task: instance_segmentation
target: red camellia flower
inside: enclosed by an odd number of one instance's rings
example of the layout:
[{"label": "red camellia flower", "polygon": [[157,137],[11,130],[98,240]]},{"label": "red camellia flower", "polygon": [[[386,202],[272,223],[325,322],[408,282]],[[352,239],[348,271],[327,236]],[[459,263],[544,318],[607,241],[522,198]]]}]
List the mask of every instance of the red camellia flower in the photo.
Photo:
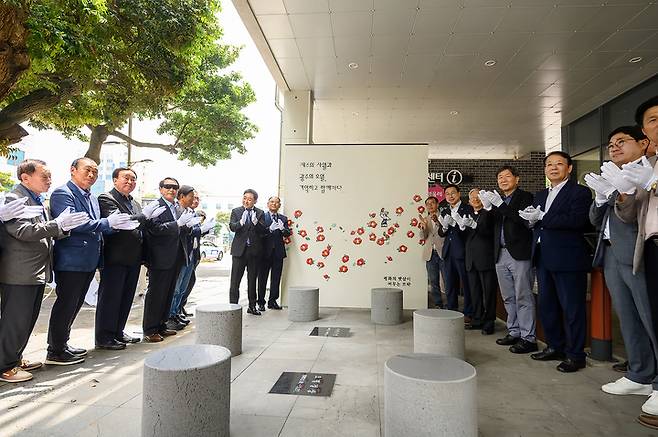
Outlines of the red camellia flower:
[{"label": "red camellia flower", "polygon": [[347,263],[349,260],[350,259],[348,255],[346,253],[344,256],[343,254],[342,261],[343,263]]},{"label": "red camellia flower", "polygon": [[424,213],[425,209],[425,207],[421,205],[420,207],[419,205],[417,209],[420,214]]},{"label": "red camellia flower", "polygon": [[356,263],[358,267],[359,266],[363,266],[365,264],[365,260],[363,258],[359,258]]},{"label": "red camellia flower", "polygon": [[377,243],[377,244],[381,246],[382,245],[385,243],[385,239],[384,238],[380,238],[376,241]]},{"label": "red camellia flower", "polygon": [[324,232],[324,230],[322,226],[318,226],[316,229],[317,232],[320,233]]},{"label": "red camellia flower", "polygon": [[389,261],[393,261],[393,258],[391,256],[387,256],[387,260]]},{"label": "red camellia flower", "polygon": [[388,235],[393,235],[391,234],[395,233],[395,228],[388,228],[387,231],[386,231]]},{"label": "red camellia flower", "polygon": [[375,218],[376,217],[376,213],[373,212],[368,215],[372,218]]},{"label": "red camellia flower", "polygon": [[412,218],[410,224],[410,226],[414,227],[418,226],[419,223],[417,219],[416,218]]},{"label": "red camellia flower", "polygon": [[399,228],[399,223],[395,222],[397,223],[394,223],[394,227],[397,228]]},{"label": "red camellia flower", "polygon": [[419,195],[417,194],[413,196],[413,200],[416,202],[418,202],[422,200],[422,197]]},{"label": "red camellia flower", "polygon": [[306,231],[302,229],[303,230],[298,231],[298,233],[301,237],[305,237],[307,236],[307,232]]},{"label": "red camellia flower", "polygon": [[327,280],[331,277],[329,275],[325,274],[324,273],[323,277],[326,281]]},{"label": "red camellia flower", "polygon": [[424,245],[426,242],[426,240],[424,239],[420,239],[419,242],[420,245]]},{"label": "red camellia flower", "polygon": [[289,227],[293,225],[291,224],[295,223],[290,219],[289,220],[288,218],[287,223]]},{"label": "red camellia flower", "polygon": [[350,232],[350,235],[355,235],[356,232],[353,230]]},{"label": "red camellia flower", "polygon": [[370,233],[369,236],[370,241],[375,241],[377,238],[376,234],[374,233]]},{"label": "red camellia flower", "polygon": [[398,207],[397,207],[395,211],[397,215],[401,215],[404,211],[404,209],[400,206]]},{"label": "red camellia flower", "polygon": [[301,217],[302,215],[302,211],[300,210],[296,210],[294,213],[294,217],[297,218]]},{"label": "red camellia flower", "polygon": [[407,246],[403,245],[401,245],[400,247],[399,245],[398,251],[401,252],[406,252],[407,250]]},{"label": "red camellia flower", "polygon": [[286,244],[290,244],[291,243],[291,239],[289,237],[285,237],[284,239],[284,243]]},{"label": "red camellia flower", "polygon": [[356,245],[360,245],[362,243],[362,239],[360,237],[356,237],[355,239],[354,237],[353,243]]},{"label": "red camellia flower", "polygon": [[322,261],[318,261],[317,263],[317,267],[320,268],[320,269],[325,267],[325,265]]},{"label": "red camellia flower", "polygon": [[339,272],[344,273],[348,271],[348,267],[345,265],[343,265],[339,267]]},{"label": "red camellia flower", "polygon": [[409,231],[408,230],[407,235],[409,238],[413,238],[415,235],[413,231]]},{"label": "red camellia flower", "polygon": [[360,235],[364,234],[365,231],[363,227],[359,227],[361,228],[358,228],[356,232]]},{"label": "red camellia flower", "polygon": [[306,251],[308,248],[308,244],[304,243],[301,245],[300,246],[300,250],[302,251]]},{"label": "red camellia flower", "polygon": [[323,234],[319,234],[318,236],[317,234],[316,241],[323,241],[325,240],[325,236]]},{"label": "red camellia flower", "polygon": [[313,265],[314,263],[314,262],[313,258],[307,258],[306,263],[309,265]]},{"label": "red camellia flower", "polygon": [[330,255],[330,250],[328,249],[324,249],[322,252],[322,256],[326,258],[327,257]]},{"label": "red camellia flower", "polygon": [[369,227],[374,228],[378,225],[377,224],[375,221],[370,221],[368,224]]}]

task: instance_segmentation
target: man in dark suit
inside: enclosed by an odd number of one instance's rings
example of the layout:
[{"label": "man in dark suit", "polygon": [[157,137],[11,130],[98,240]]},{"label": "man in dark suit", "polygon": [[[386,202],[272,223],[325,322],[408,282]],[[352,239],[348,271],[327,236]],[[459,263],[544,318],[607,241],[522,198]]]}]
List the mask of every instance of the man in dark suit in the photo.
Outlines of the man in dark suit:
[{"label": "man in dark suit", "polygon": [[256,306],[257,297],[256,288],[258,262],[262,249],[262,238],[268,230],[265,224],[263,211],[254,206],[259,195],[253,189],[248,189],[243,192],[242,206],[232,210],[230,220],[229,227],[235,234],[231,247],[232,265],[230,284],[230,303],[238,304],[239,298],[239,287],[246,267],[247,270],[249,306],[247,312],[254,315],[261,315]]},{"label": "man in dark suit", "polygon": [[546,337],[547,349],[532,355],[532,359],[541,360],[559,359],[563,354],[567,357],[557,366],[557,370],[567,373],[574,372],[586,366],[584,347],[587,328],[586,313],[587,274],[591,269],[591,259],[588,254],[584,234],[589,224],[589,211],[592,200],[590,190],[569,179],[573,167],[570,155],[561,151],[554,151],[545,156],[545,173],[552,186],[537,193],[532,206],[518,212],[533,228],[533,261],[536,266],[539,290],[539,314]]},{"label": "man in dark suit", "polygon": [[268,199],[268,212],[264,214],[265,225],[268,230],[263,239],[263,249],[259,267],[258,280],[258,311],[265,311],[265,297],[267,280],[271,270],[270,287],[270,293],[267,302],[267,307],[271,309],[280,310],[281,308],[277,302],[280,292],[280,283],[283,266],[283,261],[286,256],[286,251],[283,239],[291,235],[286,216],[278,213],[280,206],[280,200],[277,196],[273,196]]},{"label": "man in dark suit", "polygon": [[467,215],[472,216],[474,211],[470,206],[461,202],[459,186],[450,184],[445,187],[444,194],[449,207],[444,208],[439,219],[441,226],[440,235],[445,237],[442,252],[442,257],[444,261],[444,276],[446,292],[447,309],[458,310],[458,297],[461,283],[464,299],[464,310],[465,322],[469,323],[473,314],[471,303],[470,289],[465,264],[465,252],[464,248],[467,232],[461,220]]},{"label": "man in dark suit", "polygon": [[42,205],[41,193],[49,191],[51,183],[51,176],[45,162],[40,160],[25,160],[18,165],[17,175],[20,183],[6,198],[9,203],[19,198],[22,206],[25,201],[32,212],[27,214],[24,211],[12,218],[5,215],[3,219],[8,219],[0,229],[0,236],[3,248],[0,252],[0,297],[2,301],[0,320],[0,381],[13,383],[26,381],[33,378],[30,371],[41,367],[43,363],[24,360],[22,355],[39,314],[46,283],[52,281],[53,273],[52,269],[53,239],[64,237],[66,231],[87,222],[89,218],[86,213],[62,214],[55,220],[51,220],[49,210]]},{"label": "man in dark suit", "polygon": [[469,230],[465,246],[465,263],[468,274],[471,296],[471,303],[473,307],[473,317],[469,329],[480,329],[483,335],[493,335],[496,315],[496,292],[497,284],[495,270],[494,243],[494,214],[484,209],[479,197],[479,188],[469,190],[469,202],[474,211],[473,216],[464,218],[464,224]]},{"label": "man in dark suit", "polygon": [[101,217],[98,199],[89,192],[98,175],[97,163],[88,158],[78,158],[71,165],[71,180],[66,184],[56,189],[51,196],[50,205],[53,216],[57,217],[66,211],[86,212],[91,220],[87,223],[72,229],[69,237],[55,242],[54,251],[54,268],[57,285],[56,292],[57,296],[52,308],[49,324],[47,364],[62,365],[74,364],[82,361],[88,352],[84,349],[68,346],[71,327],[81,307],[96,270],[102,265],[102,252],[103,234],[117,230],[134,229],[139,223],[131,220],[128,214],[116,213],[106,218]]},{"label": "man in dark suit", "polygon": [[196,224],[194,214],[188,211],[184,211],[176,206],[176,196],[180,185],[176,179],[168,177],[159,182],[161,197],[158,201],[158,205],[166,207],[165,211],[157,217],[147,222],[146,245],[146,260],[149,271],[149,283],[144,305],[143,324],[144,341],[151,342],[161,342],[165,336],[175,335],[176,331],[167,328],[166,323],[168,319],[177,278],[182,266],[186,265],[188,258],[188,250],[186,236],[189,232],[190,227]]},{"label": "man in dark suit", "polygon": [[131,309],[143,258],[143,230],[147,219],[158,217],[166,208],[154,202],[142,211],[141,207],[130,194],[136,187],[136,173],[130,168],[118,167],[112,172],[114,187],[110,192],[99,195],[99,201],[102,217],[108,217],[116,211],[130,215],[132,219],[140,222],[140,227],[133,230],[124,230],[105,236],[103,256],[103,267],[101,271],[96,310],[95,331],[96,348],[113,350],[124,349],[127,343],[138,343],[140,339],[123,333]]},{"label": "man in dark suit", "polygon": [[537,351],[535,312],[535,296],[533,292],[534,278],[531,259],[532,241],[532,231],[528,228],[528,223],[519,216],[518,211],[532,205],[533,195],[519,188],[520,174],[514,166],[505,165],[497,170],[497,184],[502,193],[502,197],[497,191],[479,191],[485,209],[492,210],[495,218],[494,237],[494,257],[496,261],[496,273],[502,298],[507,314],[507,335],[496,340],[496,344],[508,346],[511,353],[527,353]]}]

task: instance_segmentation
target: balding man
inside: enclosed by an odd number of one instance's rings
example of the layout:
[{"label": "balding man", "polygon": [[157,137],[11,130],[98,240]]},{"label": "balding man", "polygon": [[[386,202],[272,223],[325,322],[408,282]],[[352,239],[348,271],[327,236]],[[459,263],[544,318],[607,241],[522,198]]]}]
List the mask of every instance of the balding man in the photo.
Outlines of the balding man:
[{"label": "balding man", "polygon": [[280,206],[280,200],[277,196],[273,196],[268,199],[268,211],[264,214],[265,224],[267,231],[263,239],[263,249],[258,274],[258,298],[257,302],[259,311],[265,311],[265,299],[267,279],[271,270],[270,287],[270,293],[266,303],[269,309],[281,310],[277,302],[280,292],[280,283],[283,266],[283,261],[286,256],[286,252],[283,239],[291,235],[286,216],[278,213]]}]

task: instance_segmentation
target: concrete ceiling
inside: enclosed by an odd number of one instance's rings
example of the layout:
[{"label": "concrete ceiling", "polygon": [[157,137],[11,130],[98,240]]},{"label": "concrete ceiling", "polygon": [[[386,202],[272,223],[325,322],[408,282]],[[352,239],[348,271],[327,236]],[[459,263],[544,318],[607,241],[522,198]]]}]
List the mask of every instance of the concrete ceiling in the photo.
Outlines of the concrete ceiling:
[{"label": "concrete ceiling", "polygon": [[[648,1],[626,0],[232,0],[281,89],[314,91],[314,141],[318,143],[345,143],[429,142],[431,157],[512,157],[559,147],[561,140],[561,127],[658,72],[658,6]],[[484,66],[487,60],[495,60],[494,66]],[[633,57],[643,58],[637,63],[628,62]]]}]

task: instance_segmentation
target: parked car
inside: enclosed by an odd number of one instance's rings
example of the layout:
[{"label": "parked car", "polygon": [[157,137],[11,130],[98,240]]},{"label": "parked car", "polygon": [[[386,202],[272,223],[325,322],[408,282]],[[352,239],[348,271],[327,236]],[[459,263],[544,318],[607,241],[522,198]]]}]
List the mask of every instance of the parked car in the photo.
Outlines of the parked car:
[{"label": "parked car", "polygon": [[211,241],[205,240],[201,242],[200,250],[201,254],[201,259],[215,259],[221,261],[224,255],[224,252],[221,247],[220,247]]}]

